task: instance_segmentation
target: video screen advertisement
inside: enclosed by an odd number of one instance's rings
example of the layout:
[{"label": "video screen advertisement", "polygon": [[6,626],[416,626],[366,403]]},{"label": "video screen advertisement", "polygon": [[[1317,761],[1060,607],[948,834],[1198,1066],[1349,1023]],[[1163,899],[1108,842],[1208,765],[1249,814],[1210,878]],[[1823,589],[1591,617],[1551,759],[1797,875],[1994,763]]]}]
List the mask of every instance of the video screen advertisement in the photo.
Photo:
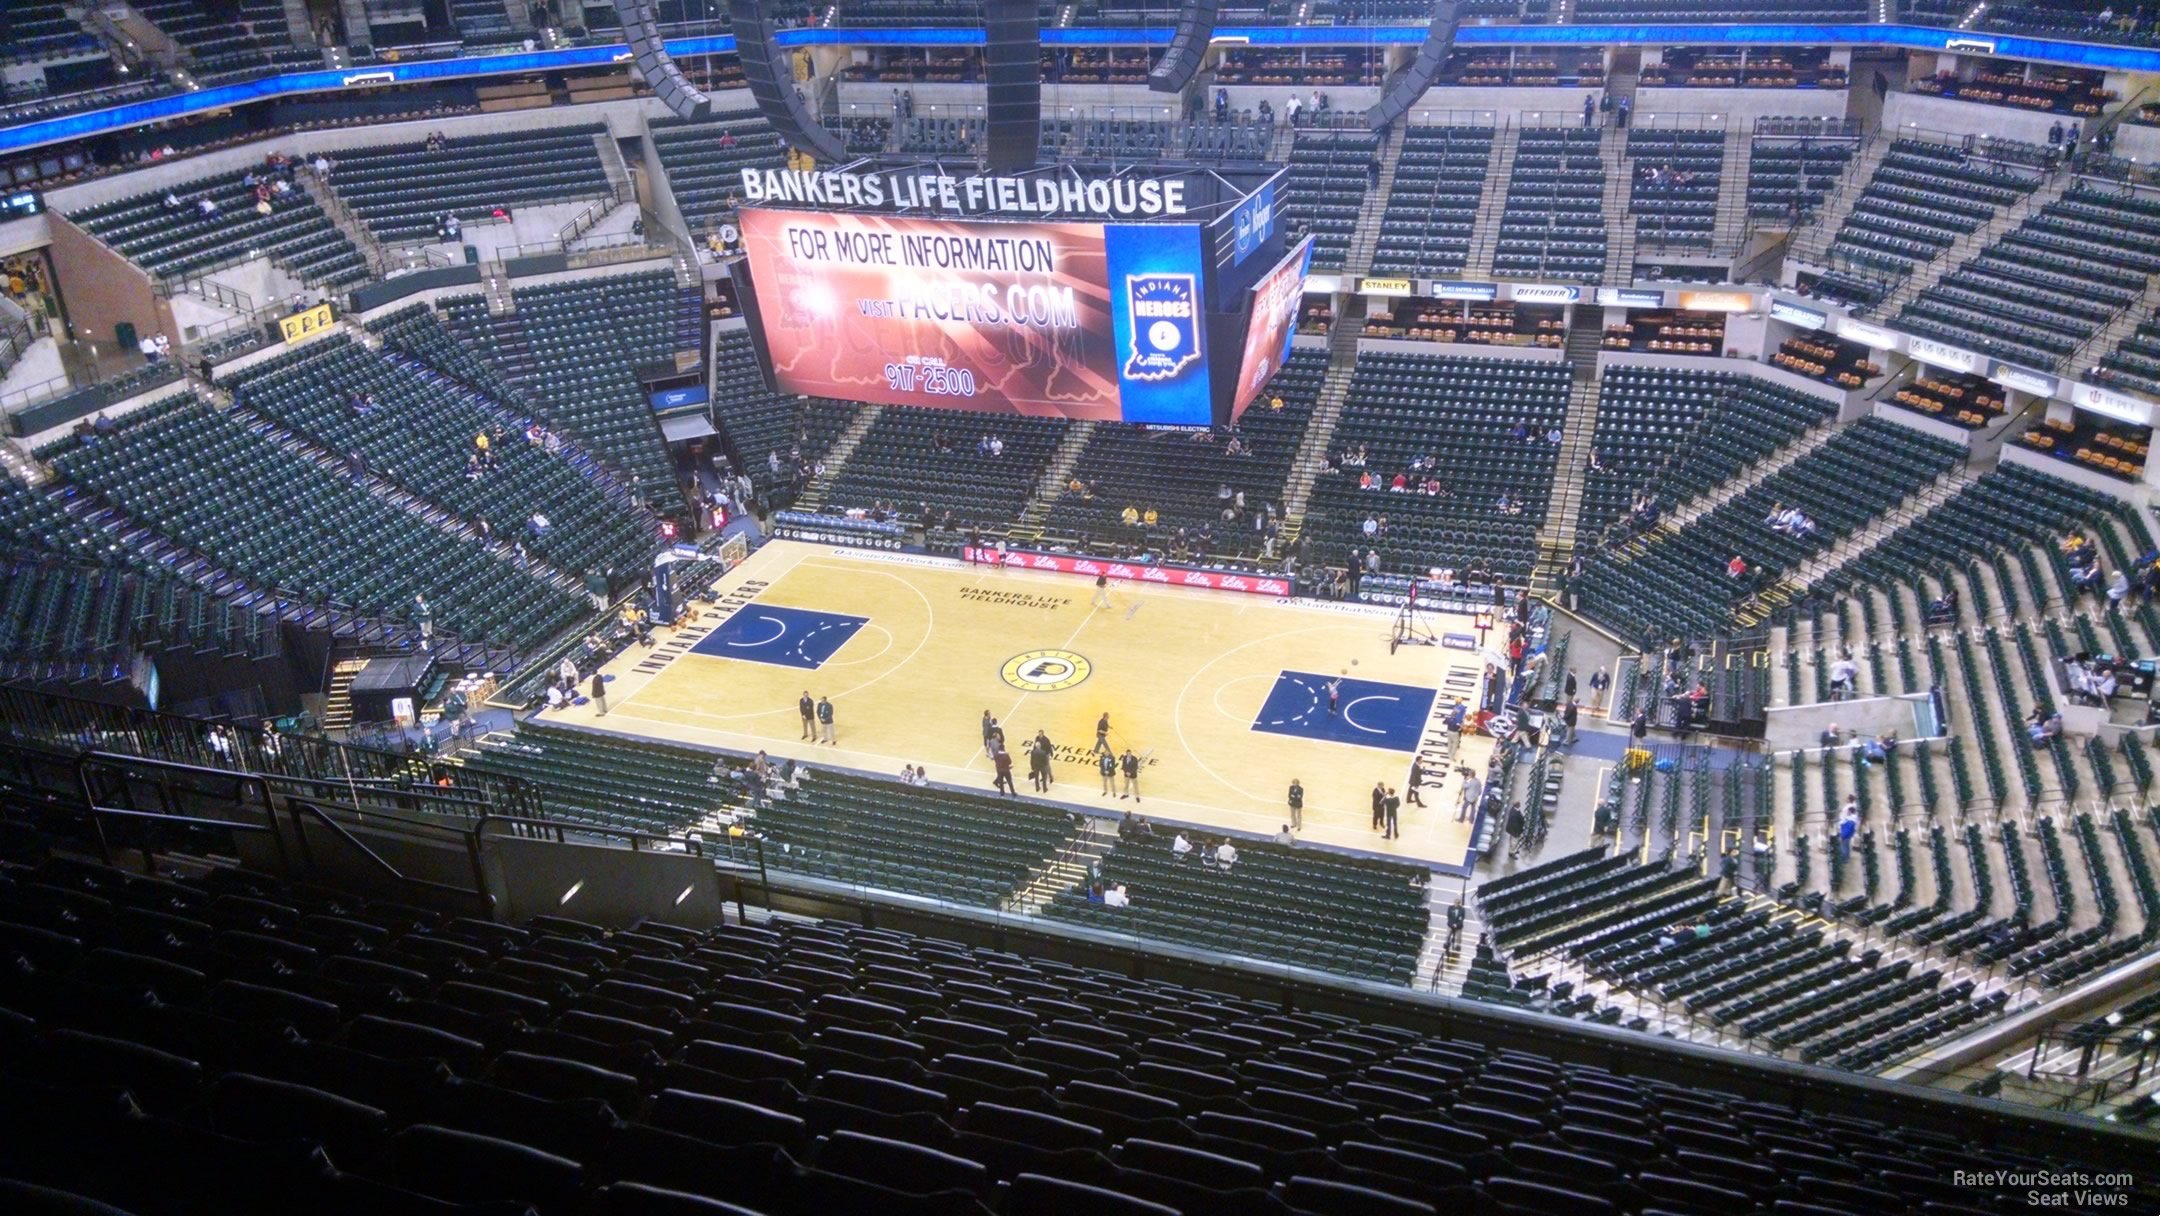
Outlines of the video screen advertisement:
[{"label": "video screen advertisement", "polygon": [[1231,413],[1233,420],[1257,399],[1267,381],[1289,358],[1310,263],[1313,240],[1309,234],[1254,286],[1251,313],[1245,337]]},{"label": "video screen advertisement", "polygon": [[1191,225],[994,222],[748,208],[739,219],[754,301],[752,320],[760,332],[778,391],[897,405],[931,406],[1182,426],[1212,423],[1201,228]]}]

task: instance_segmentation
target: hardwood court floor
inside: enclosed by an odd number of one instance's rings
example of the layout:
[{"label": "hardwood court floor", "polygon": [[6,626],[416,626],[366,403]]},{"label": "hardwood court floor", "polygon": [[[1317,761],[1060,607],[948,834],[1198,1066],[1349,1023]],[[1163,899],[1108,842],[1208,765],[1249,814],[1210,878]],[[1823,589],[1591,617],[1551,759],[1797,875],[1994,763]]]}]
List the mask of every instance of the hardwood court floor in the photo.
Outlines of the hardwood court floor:
[{"label": "hardwood court floor", "polygon": [[[1139,811],[1157,822],[1270,835],[1287,819],[1285,791],[1294,776],[1307,788],[1302,840],[1462,868],[1471,825],[1454,821],[1460,778],[1431,757],[1448,746],[1443,720],[1455,697],[1474,697],[1479,667],[1474,653],[1430,645],[1387,652],[1393,614],[1385,609],[1279,600],[1237,592],[1116,582],[1108,610],[1092,606],[1093,580],[1072,575],[991,569],[934,558],[773,541],[728,575],[694,621],[611,663],[607,716],[584,704],[546,715],[551,720],[632,735],[893,775],[906,764],[926,765],[934,782],[987,790],[994,773],[981,745],[980,715],[987,709],[1004,727],[1023,796],[1029,796],[1024,747],[1039,728],[1058,746],[1051,800],[1107,814],[1135,805],[1103,794],[1092,751],[1098,716],[1111,714],[1110,745],[1144,757]],[[1418,747],[1427,752],[1426,808],[1404,805],[1396,841],[1372,831],[1369,792],[1376,781],[1402,789]],[[834,703],[837,743],[803,741],[796,700],[805,691]],[[1491,741],[1466,739],[1462,758],[1482,771]],[[1344,675],[1339,715],[1326,711],[1324,681]],[[1469,618],[1434,617],[1436,632],[1471,633]]]}]

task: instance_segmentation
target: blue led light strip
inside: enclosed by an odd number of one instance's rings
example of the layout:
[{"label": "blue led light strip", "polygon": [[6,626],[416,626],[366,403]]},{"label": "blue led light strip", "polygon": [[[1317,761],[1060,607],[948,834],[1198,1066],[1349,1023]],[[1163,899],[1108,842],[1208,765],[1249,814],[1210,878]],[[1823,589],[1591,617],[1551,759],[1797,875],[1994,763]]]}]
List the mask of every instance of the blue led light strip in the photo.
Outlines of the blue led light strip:
[{"label": "blue led light strip", "polygon": [[[1629,24],[1560,26],[1465,26],[1455,36],[1459,46],[1752,45],[1838,45],[1943,51],[1952,39],[1992,43],[1992,55],[2113,71],[2160,73],[2160,50],[1947,30],[1919,26],[1863,24],[1765,24],[1719,25]],[[0,128],[0,155],[263,100],[359,87],[560,70],[630,62],[627,45],[616,44],[438,60],[360,65],[346,70],[290,73]],[[1315,27],[1218,27],[1213,40],[1267,48],[1418,45],[1426,38],[1426,26]],[[976,46],[985,39],[981,28],[803,29],[782,30],[775,38],[782,46],[835,45],[878,47]],[[1172,39],[1170,28],[1044,29],[1043,44],[1052,47],[1162,46]],[[735,51],[731,34],[668,40],[667,51],[678,59]]]}]

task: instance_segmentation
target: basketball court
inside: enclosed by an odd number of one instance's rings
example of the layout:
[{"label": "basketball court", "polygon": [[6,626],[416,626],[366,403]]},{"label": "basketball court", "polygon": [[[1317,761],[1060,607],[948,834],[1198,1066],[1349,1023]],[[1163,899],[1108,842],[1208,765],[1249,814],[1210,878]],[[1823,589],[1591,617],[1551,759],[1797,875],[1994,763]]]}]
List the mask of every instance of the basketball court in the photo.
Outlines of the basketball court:
[{"label": "basketball court", "polygon": [[[607,666],[609,714],[586,703],[545,714],[547,720],[627,735],[797,759],[810,764],[897,776],[905,765],[925,766],[933,782],[988,791],[995,771],[981,744],[981,715],[987,710],[1003,726],[1021,793],[1103,813],[1132,808],[1161,824],[1272,835],[1287,819],[1286,790],[1294,777],[1306,787],[1303,841],[1463,869],[1473,824],[1455,821],[1460,761],[1482,773],[1492,742],[1476,736],[1451,746],[1445,718],[1457,700],[1476,702],[1480,665],[1469,616],[1430,616],[1435,645],[1405,645],[1390,655],[1393,610],[1114,579],[1107,608],[1095,606],[1093,579],[902,554],[775,540],[728,573],[684,628],[658,631],[656,647],[633,649]],[[1098,718],[1110,714],[1109,747],[1142,757],[1141,805],[1103,794],[1094,751]],[[1370,791],[1378,781],[1405,793],[1410,765],[1421,754],[1428,773],[1423,808],[1404,803],[1397,840],[1371,830]],[[1054,789],[1042,797],[1029,791],[1025,747],[1039,729],[1055,744]],[[837,743],[803,740],[798,698],[831,698]]]}]

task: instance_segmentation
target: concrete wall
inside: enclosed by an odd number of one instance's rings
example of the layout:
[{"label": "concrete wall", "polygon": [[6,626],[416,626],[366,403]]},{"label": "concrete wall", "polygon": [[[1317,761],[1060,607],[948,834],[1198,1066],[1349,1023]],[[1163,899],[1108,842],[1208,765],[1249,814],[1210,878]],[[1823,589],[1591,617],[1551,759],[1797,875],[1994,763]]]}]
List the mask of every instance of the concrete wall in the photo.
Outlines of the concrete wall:
[{"label": "concrete wall", "polygon": [[41,215],[0,223],[0,256],[8,256],[42,247],[51,243],[49,216]]},{"label": "concrete wall", "polygon": [[[279,135],[61,188],[46,196],[51,209],[73,213],[116,199],[160,191],[170,186],[257,164],[271,151],[298,154],[328,153],[334,161],[341,149],[415,143],[438,131],[453,137],[604,123],[617,138],[641,136],[649,120],[671,116],[657,98],[639,98],[572,106],[431,118]],[[716,111],[755,108],[747,89],[719,93],[712,97]]]},{"label": "concrete wall", "polygon": [[2148,165],[2160,158],[2160,127],[2142,126],[2126,122],[2117,126],[2114,150],[2114,154]]},{"label": "concrete wall", "polygon": [[2141,505],[2150,499],[2150,490],[2144,486],[2126,482],[2085,468],[2074,462],[2035,452],[2018,444],[2005,444],[2001,452],[2001,463],[2021,465],[2042,473],[2093,489],[2136,505]]},{"label": "concrete wall", "polygon": [[1900,425],[1926,435],[1965,447],[1976,432],[1927,416],[1893,403],[1879,400],[1871,403],[1870,416]]},{"label": "concrete wall", "polygon": [[1565,359],[1565,349],[1548,347],[1503,346],[1459,343],[1443,343],[1408,339],[1360,338],[1357,343],[1360,354],[1371,352],[1398,353],[1416,355],[1515,359],[1527,362],[1556,363]]},{"label": "concrete wall", "polygon": [[115,326],[123,322],[134,325],[139,337],[162,331],[176,347],[182,345],[182,335],[172,316],[168,302],[158,298],[149,275],[63,217],[51,215],[51,253],[57,273],[57,285],[78,338],[94,340],[104,351],[115,349]]},{"label": "concrete wall", "polygon": [[1883,126],[1956,134],[1982,134],[2045,144],[2048,130],[2056,121],[2070,122],[2066,116],[1924,94],[1893,93],[1884,101]]},{"label": "concrete wall", "polygon": [[1717,114],[1734,125],[1748,130],[1757,118],[1785,116],[1844,118],[1848,110],[1848,90],[1838,89],[1719,89],[1647,87],[1636,90],[1634,105],[1635,125],[1645,125],[1645,120],[1663,114]]}]

